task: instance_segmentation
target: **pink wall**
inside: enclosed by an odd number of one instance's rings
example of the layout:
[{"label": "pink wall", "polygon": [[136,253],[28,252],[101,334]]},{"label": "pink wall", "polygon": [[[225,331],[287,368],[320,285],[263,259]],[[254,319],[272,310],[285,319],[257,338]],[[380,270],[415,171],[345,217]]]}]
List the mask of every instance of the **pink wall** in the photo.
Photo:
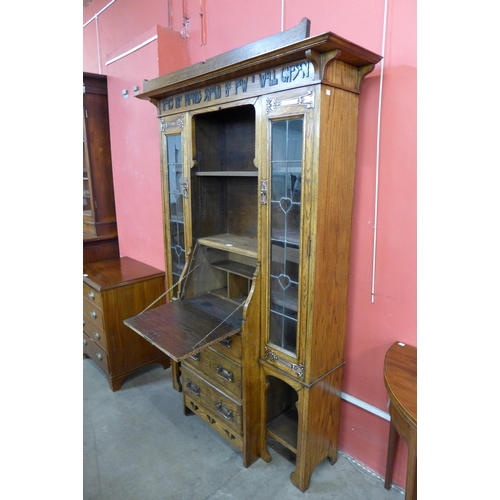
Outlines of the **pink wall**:
[{"label": "pink wall", "polygon": [[[82,10],[84,24],[109,3],[108,8],[83,28],[83,70],[108,75],[113,168],[118,226],[121,253],[164,270],[158,132],[155,109],[150,103],[134,98],[132,88],[136,84],[142,91],[142,82],[275,33],[294,26],[304,17],[311,19],[311,35],[331,31],[378,53],[382,53],[384,0],[285,0],[282,17],[282,0],[259,0],[243,5],[232,0],[205,0],[204,30],[200,13],[200,0],[144,0],[138,3],[133,0],[94,0]],[[387,412],[387,398],[382,375],[384,353],[397,339],[416,346],[416,0],[389,3],[384,64],[380,143],[375,299],[371,299],[377,145],[377,122],[381,64],[364,80],[360,101],[359,125],[347,335],[343,392]],[[380,475],[384,475],[389,424],[386,420],[349,402],[342,402],[340,449]],[[406,448],[401,442],[393,480],[404,488]],[[106,64],[154,36],[159,38],[137,51]],[[183,12],[190,19],[187,28],[183,25]],[[123,98],[121,89],[128,89],[129,99]]]}]

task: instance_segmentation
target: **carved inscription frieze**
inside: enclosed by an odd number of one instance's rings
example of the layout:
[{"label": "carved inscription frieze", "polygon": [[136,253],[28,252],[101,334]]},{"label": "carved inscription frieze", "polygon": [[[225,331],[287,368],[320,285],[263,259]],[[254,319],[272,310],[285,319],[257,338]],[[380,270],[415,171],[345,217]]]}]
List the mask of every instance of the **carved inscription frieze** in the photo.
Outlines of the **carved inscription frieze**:
[{"label": "carved inscription frieze", "polygon": [[228,81],[223,83],[205,87],[160,100],[160,115],[167,114],[173,111],[183,111],[201,104],[211,104],[224,99],[251,97],[262,94],[264,90],[269,91],[275,91],[310,83],[314,80],[314,71],[313,66],[309,61],[305,60],[291,64],[277,67],[269,70]]}]

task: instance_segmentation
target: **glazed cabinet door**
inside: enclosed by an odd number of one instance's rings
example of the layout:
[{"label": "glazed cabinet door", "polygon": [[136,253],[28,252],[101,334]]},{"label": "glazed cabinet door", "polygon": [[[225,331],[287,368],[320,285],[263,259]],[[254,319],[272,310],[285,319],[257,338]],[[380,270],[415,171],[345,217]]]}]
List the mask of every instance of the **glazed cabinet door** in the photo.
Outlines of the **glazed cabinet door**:
[{"label": "glazed cabinet door", "polygon": [[305,377],[303,359],[306,346],[308,282],[308,273],[311,233],[310,215],[311,211],[312,146],[314,123],[314,90],[309,87],[262,97],[261,108],[263,127],[262,138],[266,137],[268,146],[265,160],[267,177],[261,180],[263,212],[262,264],[265,287],[262,304],[263,318],[262,330],[265,347],[263,355],[268,361],[293,376],[301,379]]},{"label": "glazed cabinet door", "polygon": [[189,191],[188,154],[189,142],[184,139],[190,135],[187,130],[189,121],[182,115],[172,116],[160,119],[161,133],[161,152],[162,172],[163,208],[165,243],[166,279],[167,290],[172,289],[168,295],[168,299],[178,296],[180,285],[175,286],[182,274],[186,261],[186,250],[191,245],[189,207],[188,201]]}]

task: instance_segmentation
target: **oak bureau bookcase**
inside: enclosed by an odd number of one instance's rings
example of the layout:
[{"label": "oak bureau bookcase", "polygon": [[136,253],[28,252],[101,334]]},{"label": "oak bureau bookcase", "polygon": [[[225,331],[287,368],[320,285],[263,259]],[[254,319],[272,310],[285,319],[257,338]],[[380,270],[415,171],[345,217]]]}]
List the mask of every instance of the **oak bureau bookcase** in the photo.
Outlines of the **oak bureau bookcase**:
[{"label": "oak bureau bookcase", "polygon": [[345,331],[359,93],[362,78],[372,70],[381,57],[329,32],[309,38],[309,22],[306,18],[296,27],[173,73],[145,82],[140,98],[149,100],[157,107],[161,142],[166,268],[166,288],[170,290],[167,304],[124,321],[128,326],[169,355],[176,371],[173,385],[183,392],[184,413],[196,413],[242,453],[244,466],[250,466],[258,457],[271,461],[266,442],[270,436],[296,454],[296,468],[290,480],[304,492],[316,465],[325,458],[336,462]]}]

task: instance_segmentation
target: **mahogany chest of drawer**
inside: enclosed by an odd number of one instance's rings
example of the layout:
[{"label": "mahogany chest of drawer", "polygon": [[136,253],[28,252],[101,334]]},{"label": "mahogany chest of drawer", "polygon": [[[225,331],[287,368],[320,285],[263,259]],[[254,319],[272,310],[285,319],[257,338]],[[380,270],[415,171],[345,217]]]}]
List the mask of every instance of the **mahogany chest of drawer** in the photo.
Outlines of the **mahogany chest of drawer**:
[{"label": "mahogany chest of drawer", "polygon": [[[135,370],[152,363],[161,363],[165,369],[170,366],[170,358],[154,346],[136,334],[122,322],[126,319],[140,313],[149,306],[164,293],[164,272],[128,257],[85,263],[83,267],[83,351],[84,357],[90,358],[100,367],[107,378],[112,391],[118,390],[126,376]],[[164,303],[164,299],[160,299],[153,307]]]}]

